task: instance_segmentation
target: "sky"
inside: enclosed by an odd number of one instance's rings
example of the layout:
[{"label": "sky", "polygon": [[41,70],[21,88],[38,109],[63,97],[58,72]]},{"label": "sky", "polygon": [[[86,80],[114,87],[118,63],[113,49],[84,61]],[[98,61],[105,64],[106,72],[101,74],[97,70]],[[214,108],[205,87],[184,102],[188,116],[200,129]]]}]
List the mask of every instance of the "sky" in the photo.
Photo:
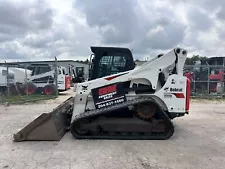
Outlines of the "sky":
[{"label": "sky", "polygon": [[195,54],[211,57],[212,56],[223,56],[225,53],[225,11],[221,9],[225,7],[225,0],[131,0],[33,0],[0,0],[0,61],[21,61],[44,60],[52,60],[55,56],[59,59],[85,60],[89,58],[91,54],[90,46],[111,46],[126,47],[132,50],[134,58],[143,60],[147,57],[151,57],[161,53],[165,53],[176,47],[181,47],[187,49],[189,57]]}]

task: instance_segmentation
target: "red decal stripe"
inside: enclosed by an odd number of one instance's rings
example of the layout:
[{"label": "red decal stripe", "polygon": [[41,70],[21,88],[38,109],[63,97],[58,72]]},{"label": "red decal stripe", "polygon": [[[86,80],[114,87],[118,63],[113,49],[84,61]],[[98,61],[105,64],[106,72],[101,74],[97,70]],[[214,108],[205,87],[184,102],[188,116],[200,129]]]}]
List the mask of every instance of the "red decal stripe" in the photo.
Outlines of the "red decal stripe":
[{"label": "red decal stripe", "polygon": [[183,93],[172,93],[178,98],[185,98]]},{"label": "red decal stripe", "polygon": [[188,111],[190,107],[190,102],[191,88],[191,83],[189,79],[187,77],[187,82],[186,86],[187,84],[186,89],[186,111]]},{"label": "red decal stripe", "polygon": [[125,74],[127,74],[128,73],[124,73],[124,74],[116,75],[105,78],[105,80],[108,80],[109,81],[120,76],[121,76]]}]

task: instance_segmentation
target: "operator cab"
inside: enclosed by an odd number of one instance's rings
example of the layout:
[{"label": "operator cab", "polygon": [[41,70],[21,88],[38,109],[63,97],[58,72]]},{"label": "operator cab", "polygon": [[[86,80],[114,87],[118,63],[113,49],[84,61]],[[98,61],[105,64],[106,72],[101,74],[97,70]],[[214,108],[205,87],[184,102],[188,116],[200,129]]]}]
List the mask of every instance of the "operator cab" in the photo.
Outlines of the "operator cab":
[{"label": "operator cab", "polygon": [[[91,56],[90,61],[92,62],[90,66],[91,66],[89,70],[89,80],[91,80],[114,74],[131,70],[135,68],[135,65],[131,51],[127,48],[111,47],[101,47],[93,46],[92,45],[91,50],[93,53]],[[91,57],[94,56],[93,58]]]},{"label": "operator cab", "polygon": [[32,71],[31,76],[33,76],[45,73],[51,71],[51,68],[49,64],[31,64],[29,67],[30,70]]}]

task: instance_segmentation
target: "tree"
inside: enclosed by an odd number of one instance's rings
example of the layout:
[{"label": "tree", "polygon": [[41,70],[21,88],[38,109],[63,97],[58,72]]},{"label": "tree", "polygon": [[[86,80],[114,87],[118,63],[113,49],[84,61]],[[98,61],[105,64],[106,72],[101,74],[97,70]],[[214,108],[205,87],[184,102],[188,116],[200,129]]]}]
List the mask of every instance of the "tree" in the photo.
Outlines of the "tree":
[{"label": "tree", "polygon": [[207,59],[207,57],[203,56],[205,57],[198,55],[194,55],[191,57],[186,59],[186,60],[185,64],[188,65],[193,65],[197,62],[195,61],[206,61]]},{"label": "tree", "polygon": [[88,59],[87,58],[84,62],[84,63],[89,64],[90,63]]}]

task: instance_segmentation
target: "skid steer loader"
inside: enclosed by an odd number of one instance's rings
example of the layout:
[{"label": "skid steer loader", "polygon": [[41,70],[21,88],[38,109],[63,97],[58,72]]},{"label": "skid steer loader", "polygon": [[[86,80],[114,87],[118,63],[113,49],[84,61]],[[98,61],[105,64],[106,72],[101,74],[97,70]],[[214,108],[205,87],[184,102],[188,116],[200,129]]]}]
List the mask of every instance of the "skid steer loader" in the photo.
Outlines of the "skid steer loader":
[{"label": "skid steer loader", "polygon": [[108,47],[91,47],[94,57],[92,60],[90,79],[85,82],[77,84],[75,97],[71,97],[51,112],[41,115],[36,119],[14,135],[14,141],[39,140],[43,141],[50,140],[60,140],[67,131],[70,131],[74,138],[81,139],[168,139],[174,134],[174,127],[171,119],[182,116],[189,113],[190,87],[190,82],[188,78],[183,75],[183,68],[187,55],[187,50],[180,48],[176,48],[165,54],[158,55],[140,66],[136,67],[130,50],[126,48]]}]

